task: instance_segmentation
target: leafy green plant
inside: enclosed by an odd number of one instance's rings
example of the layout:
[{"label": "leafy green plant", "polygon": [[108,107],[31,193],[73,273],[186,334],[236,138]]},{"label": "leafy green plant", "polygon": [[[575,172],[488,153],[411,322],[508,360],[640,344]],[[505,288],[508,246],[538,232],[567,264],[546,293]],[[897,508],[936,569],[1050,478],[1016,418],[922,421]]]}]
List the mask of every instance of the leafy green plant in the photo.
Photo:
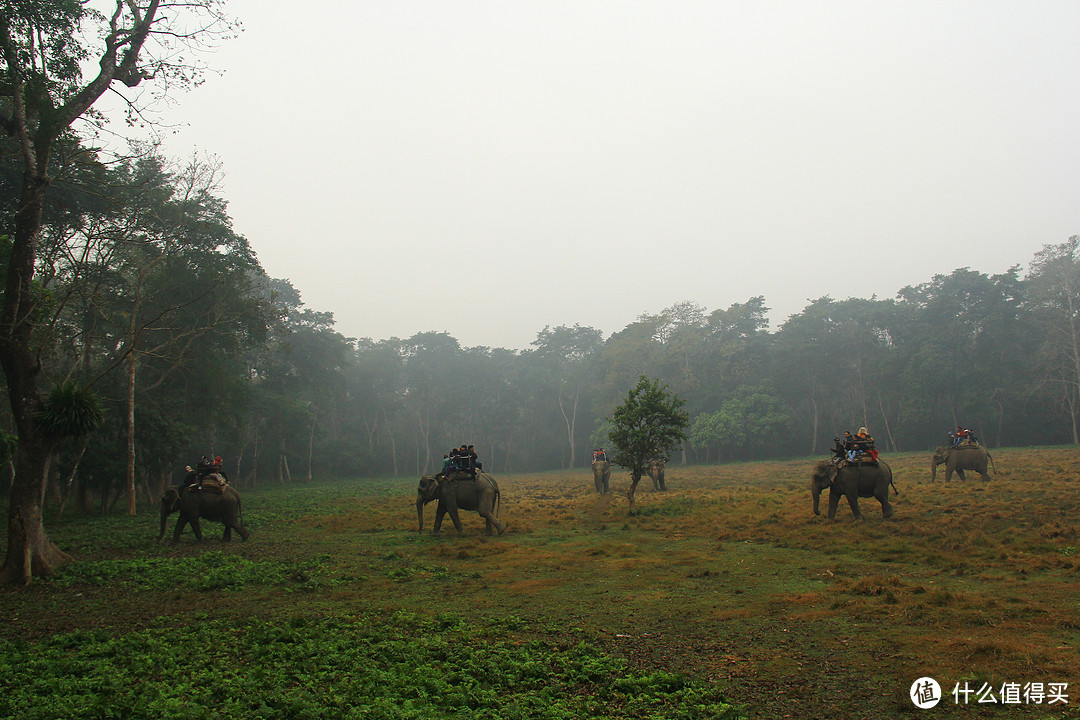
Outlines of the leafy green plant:
[{"label": "leafy green plant", "polygon": [[0,642],[0,715],[30,720],[100,718],[264,718],[431,718],[467,713],[473,717],[539,719],[592,717],[602,718],[657,717],[736,718],[739,713],[713,688],[667,672],[638,673],[585,642],[565,649],[544,641],[518,642],[513,635],[492,635],[470,623],[444,615],[439,621],[400,611],[389,616],[370,615],[352,619],[295,617],[282,624],[256,620],[238,623],[215,620],[186,626],[153,628],[117,635],[95,630],[58,635],[35,643]]}]

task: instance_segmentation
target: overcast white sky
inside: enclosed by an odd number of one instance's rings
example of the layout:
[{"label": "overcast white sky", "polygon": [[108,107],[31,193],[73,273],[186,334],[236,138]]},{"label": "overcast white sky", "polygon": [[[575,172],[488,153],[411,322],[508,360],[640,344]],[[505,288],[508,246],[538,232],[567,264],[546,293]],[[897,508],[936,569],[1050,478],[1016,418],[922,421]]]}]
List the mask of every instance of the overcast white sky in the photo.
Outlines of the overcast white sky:
[{"label": "overcast white sky", "polygon": [[168,140],[169,155],[178,159],[194,149],[219,156],[228,174],[223,191],[237,230],[249,239],[269,275],[291,279],[311,309],[332,311],[343,335],[380,339],[430,330],[446,330],[467,346],[526,348],[545,325],[582,323],[611,334],[646,313],[689,299],[712,310],[764,294],[775,328],[816,297],[892,297],[900,288],[964,266],[992,274],[1027,263],[1040,248],[1080,233],[1080,2],[829,1],[419,0],[229,0],[246,31],[208,59],[223,75],[180,97],[174,114],[188,124]]}]

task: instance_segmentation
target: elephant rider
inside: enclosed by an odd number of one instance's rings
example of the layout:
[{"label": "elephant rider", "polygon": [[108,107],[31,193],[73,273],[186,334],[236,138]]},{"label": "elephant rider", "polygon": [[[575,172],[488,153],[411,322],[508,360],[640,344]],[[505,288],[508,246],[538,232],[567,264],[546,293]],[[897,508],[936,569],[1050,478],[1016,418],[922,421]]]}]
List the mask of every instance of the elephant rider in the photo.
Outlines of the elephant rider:
[{"label": "elephant rider", "polygon": [[207,456],[202,456],[193,472],[189,466],[186,467],[188,474],[185,481],[187,486],[193,485],[201,489],[203,479],[210,475],[215,475],[219,476],[222,482],[215,483],[219,486],[228,482],[227,474],[222,470],[223,462],[221,457],[217,456],[212,460],[208,459]]},{"label": "elephant rider", "polygon": [[[845,445],[847,443],[842,443],[839,437],[834,437],[834,446],[831,450],[833,456],[830,461],[834,464],[837,464],[845,458],[847,451]],[[846,435],[850,436],[850,433],[845,433]]]},{"label": "elephant rider", "polygon": [[957,430],[952,436],[953,440],[952,445],[955,447],[965,443],[975,443],[976,439],[973,432],[969,429],[962,426],[957,426]]},{"label": "elephant rider", "polygon": [[475,450],[473,445],[469,444],[467,448],[473,469],[474,475],[478,471],[482,470],[482,462],[478,461],[478,456]]},{"label": "elephant rider", "polygon": [[593,461],[608,461],[606,451],[602,448],[598,449],[594,449],[593,454]]},{"label": "elephant rider", "polygon": [[856,456],[863,453],[869,455],[874,463],[878,461],[878,452],[875,446],[873,437],[869,435],[867,428],[864,426],[859,428],[858,432],[855,436],[852,443],[852,447],[848,454],[848,460],[854,460]]},{"label": "elephant rider", "polygon": [[444,454],[442,464],[440,471],[436,473],[436,477],[443,477],[448,474],[451,464],[451,459],[449,454]]},{"label": "elephant rider", "polygon": [[482,465],[476,462],[476,454],[471,445],[463,444],[459,447],[452,448],[444,462],[443,475],[448,476],[455,471],[469,473],[474,479],[476,474],[476,469]]}]

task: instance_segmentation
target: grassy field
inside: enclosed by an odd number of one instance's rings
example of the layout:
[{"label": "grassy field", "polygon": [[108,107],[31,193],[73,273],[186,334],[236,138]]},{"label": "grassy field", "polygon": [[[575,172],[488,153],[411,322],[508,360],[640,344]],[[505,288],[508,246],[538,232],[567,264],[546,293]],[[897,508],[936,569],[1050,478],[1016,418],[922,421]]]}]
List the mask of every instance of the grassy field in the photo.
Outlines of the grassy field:
[{"label": "grassy field", "polygon": [[[48,525],[52,537],[78,561],[27,589],[0,588],[0,717],[41,718],[725,718],[1077,717],[1080,704],[1080,451],[1068,447],[996,450],[996,479],[929,483],[929,453],[888,455],[898,489],[895,519],[884,521],[874,499],[862,500],[865,522],[855,524],[843,503],[835,523],[813,515],[807,482],[811,459],[669,469],[667,494],[640,485],[634,514],[627,512],[627,475],[613,474],[613,495],[597,496],[587,470],[499,477],[507,534],[487,539],[476,513],[464,516],[465,537],[416,533],[415,479],[325,483],[245,493],[245,520],[254,532],[249,542],[156,544],[157,516],[75,519]],[[1001,696],[1030,683],[1068,683],[1065,704]],[[907,696],[914,680],[935,677],[945,697],[935,709],[918,710]],[[956,702],[952,690],[966,685],[974,691],[990,686],[998,703]]]}]

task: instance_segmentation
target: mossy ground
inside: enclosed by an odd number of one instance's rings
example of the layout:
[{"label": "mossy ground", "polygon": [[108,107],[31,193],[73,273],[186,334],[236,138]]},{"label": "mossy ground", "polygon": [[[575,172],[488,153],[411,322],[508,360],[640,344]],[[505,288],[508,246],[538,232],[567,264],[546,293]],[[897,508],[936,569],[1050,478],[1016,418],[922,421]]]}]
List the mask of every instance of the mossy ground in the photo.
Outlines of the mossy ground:
[{"label": "mossy ground", "polygon": [[[669,468],[667,494],[639,486],[635,511],[628,512],[626,474],[614,473],[612,495],[595,495],[589,470],[498,476],[507,534],[487,539],[479,516],[465,515],[465,536],[417,534],[414,501],[416,479],[338,482],[245,492],[245,520],[255,532],[247,543],[156,544],[157,516],[70,519],[47,526],[53,539],[78,559],[52,579],[25,589],[0,589],[1,639],[24,651],[99,633],[144,645],[148,666],[162,665],[171,632],[183,639],[181,656],[208,642],[206,628],[238,627],[250,634],[268,626],[307,628],[296,641],[307,647],[372,623],[386,623],[386,642],[412,648],[427,637],[468,658],[482,645],[498,646],[534,674],[548,666],[554,695],[539,705],[520,692],[501,705],[484,693],[510,691],[495,684],[431,686],[427,694],[463,693],[458,704],[426,705],[403,689],[397,705],[430,716],[541,717],[705,717],[720,714],[719,693],[754,718],[1066,717],[1080,705],[1080,527],[1080,451],[1064,448],[997,449],[995,479],[929,482],[929,453],[888,455],[900,494],[893,497],[896,518],[883,520],[876,500],[863,499],[864,522],[854,524],[844,503],[835,523],[811,514],[808,472],[812,460]],[[932,711],[919,711],[908,700],[909,685],[921,676],[935,677],[948,693],[956,683],[1069,682],[1070,705],[955,705],[950,696]],[[296,700],[299,715],[311,698],[281,691],[285,670],[276,661],[233,647],[219,662],[242,660],[246,671],[266,680],[267,718]],[[606,669],[591,678],[557,673],[571,651]],[[336,689],[338,708],[358,701],[326,674],[294,680]],[[509,666],[476,660],[479,672],[505,676]],[[220,711],[231,689],[246,686],[241,675],[217,692]],[[256,716],[247,703],[231,716]]]}]

